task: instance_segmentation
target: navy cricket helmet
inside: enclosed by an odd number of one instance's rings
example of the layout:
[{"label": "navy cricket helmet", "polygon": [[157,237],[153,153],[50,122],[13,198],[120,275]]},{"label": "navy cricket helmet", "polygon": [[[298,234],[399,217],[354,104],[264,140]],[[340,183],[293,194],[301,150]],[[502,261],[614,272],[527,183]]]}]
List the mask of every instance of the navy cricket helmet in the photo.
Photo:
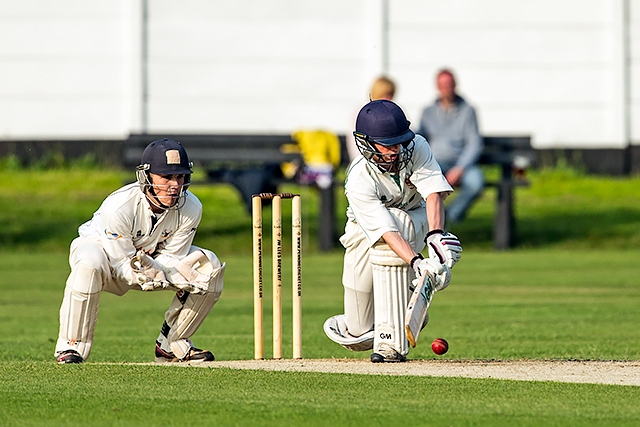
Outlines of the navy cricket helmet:
[{"label": "navy cricket helmet", "polygon": [[[369,102],[360,111],[356,120],[356,129],[353,133],[357,147],[365,159],[377,167],[383,172],[396,172],[406,167],[411,160],[414,148],[414,132],[409,129],[410,124],[401,108],[394,102],[384,99]],[[382,153],[375,144],[387,147],[401,145],[400,151],[394,154]]]},{"label": "navy cricket helmet", "polygon": [[158,175],[191,174],[193,164],[189,160],[187,153],[185,149],[180,142],[167,138],[153,141],[144,150],[141,157],[141,164],[138,168]]},{"label": "navy cricket helmet", "polygon": [[360,111],[356,120],[356,127],[354,135],[363,139],[383,145],[388,146],[406,143],[412,140],[415,136],[414,132],[409,129],[410,124],[401,108],[394,102],[384,99],[369,102]]},{"label": "navy cricket helmet", "polygon": [[[138,183],[142,192],[146,195],[149,202],[158,208],[165,210],[172,208],[180,208],[184,203],[186,199],[186,191],[190,185],[193,163],[189,161],[187,153],[185,149],[180,142],[165,137],[164,139],[153,141],[144,150],[141,157],[141,164],[137,167],[136,174]],[[149,174],[151,173],[158,175],[185,175],[184,184],[181,185],[177,203],[171,206],[164,205],[159,199],[156,194],[155,187]]]}]

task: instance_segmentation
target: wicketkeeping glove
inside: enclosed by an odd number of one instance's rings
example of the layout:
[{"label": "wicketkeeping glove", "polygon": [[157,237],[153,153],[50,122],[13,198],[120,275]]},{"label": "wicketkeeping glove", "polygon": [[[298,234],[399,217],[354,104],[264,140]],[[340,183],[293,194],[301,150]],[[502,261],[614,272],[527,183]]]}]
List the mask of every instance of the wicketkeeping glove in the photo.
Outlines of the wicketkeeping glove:
[{"label": "wicketkeeping glove", "polygon": [[133,272],[133,283],[137,283],[143,291],[151,291],[157,289],[167,289],[170,285],[167,280],[161,265],[143,251],[139,250],[134,257],[132,257],[130,262]]},{"label": "wicketkeeping glove", "polygon": [[428,248],[429,257],[438,261],[442,264],[446,264],[450,269],[460,260],[462,253],[462,246],[457,236],[442,230],[433,230],[426,234],[425,242]]},{"label": "wicketkeeping glove", "polygon": [[431,258],[425,259],[419,255],[412,261],[411,265],[415,271],[416,277],[420,277],[424,274],[429,273],[434,279],[434,290],[439,291],[444,289],[449,285],[451,278],[451,269],[445,264],[441,264],[436,260]]},{"label": "wicketkeeping glove", "polygon": [[195,251],[180,261],[173,267],[166,270],[168,279],[175,287],[189,292],[198,294],[208,292],[211,280],[213,279],[213,272],[207,273],[202,273],[193,267],[198,263],[202,264],[206,263],[211,265],[205,254],[201,251]]}]

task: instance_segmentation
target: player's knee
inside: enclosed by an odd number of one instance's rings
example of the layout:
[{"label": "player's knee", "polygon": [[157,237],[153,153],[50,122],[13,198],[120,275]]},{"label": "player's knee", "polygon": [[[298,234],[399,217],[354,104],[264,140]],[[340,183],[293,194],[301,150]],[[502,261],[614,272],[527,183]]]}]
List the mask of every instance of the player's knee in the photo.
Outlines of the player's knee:
[{"label": "player's knee", "polygon": [[198,249],[202,251],[208,259],[214,269],[221,267],[221,263],[219,259],[214,252],[213,252],[207,249],[199,248]]},{"label": "player's knee", "polygon": [[100,265],[91,265],[91,263],[85,263],[81,262],[75,264],[67,281],[67,286],[70,287],[73,291],[85,294],[91,294],[100,292],[106,279],[103,274],[103,270]]}]

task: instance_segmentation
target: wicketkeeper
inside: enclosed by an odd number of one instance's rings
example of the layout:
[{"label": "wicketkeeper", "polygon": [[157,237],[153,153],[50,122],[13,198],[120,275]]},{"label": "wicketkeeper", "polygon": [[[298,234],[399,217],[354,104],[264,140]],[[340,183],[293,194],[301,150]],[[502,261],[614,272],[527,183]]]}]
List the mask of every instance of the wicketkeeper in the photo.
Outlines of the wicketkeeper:
[{"label": "wicketkeeper", "polygon": [[202,206],[197,197],[188,191],[192,169],[186,150],[178,141],[163,139],[150,143],[143,152],[137,171],[137,182],[124,186],[107,197],[91,219],[79,227],[79,236],[72,242],[69,257],[71,272],[68,278],[60,311],[60,329],[54,355],[59,363],[81,363],[89,358],[97,320],[100,292],[104,291],[120,296],[131,290],[145,291],[170,290],[176,292],[156,342],[155,354],[157,362],[212,361],[215,356],[209,351],[196,348],[190,340],[218,300],[222,292],[225,264],[221,263],[213,252],[191,245],[202,216]]},{"label": "wicketkeeper", "polygon": [[[354,134],[360,155],[353,160],[347,172],[345,192],[349,204],[345,232],[340,240],[345,249],[342,283],[344,287],[344,314],[331,317],[325,322],[324,331],[330,339],[353,351],[373,350],[371,362],[404,362],[410,349],[405,328],[405,316],[412,283],[423,283],[428,274],[436,290],[447,288],[451,278],[451,269],[461,256],[462,248],[457,237],[444,231],[444,200],[453,190],[444,177],[426,140],[409,129],[410,124],[400,107],[389,100],[376,100],[365,105],[358,114]],[[426,260],[421,254],[427,243],[429,256]],[[422,327],[429,321],[425,311]]]}]

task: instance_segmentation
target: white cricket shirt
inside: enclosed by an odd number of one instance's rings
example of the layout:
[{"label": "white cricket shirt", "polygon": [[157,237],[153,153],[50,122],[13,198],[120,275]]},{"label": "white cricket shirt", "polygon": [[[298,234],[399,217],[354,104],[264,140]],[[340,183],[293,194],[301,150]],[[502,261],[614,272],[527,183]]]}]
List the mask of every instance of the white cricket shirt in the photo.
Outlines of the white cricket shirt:
[{"label": "white cricket shirt", "polygon": [[371,246],[380,239],[385,232],[398,230],[388,208],[396,208],[406,211],[422,208],[426,218],[426,206],[425,199],[432,193],[446,192],[451,193],[453,189],[446,180],[439,165],[435,159],[425,138],[417,134],[414,139],[414,151],[408,165],[398,173],[383,172],[369,162],[361,155],[355,158],[349,168],[345,184],[345,193],[349,203],[347,210],[348,220],[355,222],[362,228]]},{"label": "white cricket shirt", "polygon": [[138,183],[132,183],[121,188],[108,196],[90,220],[79,227],[79,236],[99,241],[107,254],[113,273],[126,281],[131,280],[132,274],[130,260],[140,248],[166,265],[169,259],[182,258],[188,254],[202,216],[202,205],[196,196],[187,191],[184,205],[179,208],[169,209],[160,214],[154,214]]}]

